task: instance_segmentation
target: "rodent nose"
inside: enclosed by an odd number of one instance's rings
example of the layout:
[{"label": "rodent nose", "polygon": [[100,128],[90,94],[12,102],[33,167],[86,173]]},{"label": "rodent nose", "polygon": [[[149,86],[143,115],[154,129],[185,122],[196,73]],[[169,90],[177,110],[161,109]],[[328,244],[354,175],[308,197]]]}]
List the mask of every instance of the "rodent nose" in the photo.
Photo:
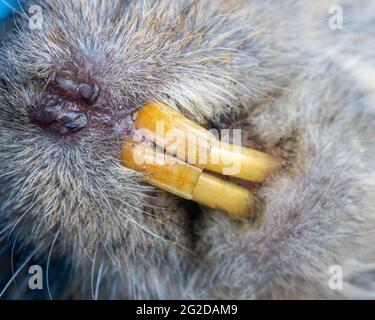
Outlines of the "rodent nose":
[{"label": "rodent nose", "polygon": [[69,100],[79,100],[81,99],[89,105],[95,103],[98,98],[100,94],[100,86],[95,82],[88,82],[90,83],[80,81],[76,79],[69,79],[65,76],[58,73],[55,77],[54,82],[50,85],[49,89],[53,92],[59,94],[63,96]]},{"label": "rodent nose", "polygon": [[58,134],[64,135],[76,132],[82,130],[86,126],[88,121],[86,116],[83,112],[69,109],[62,106],[60,104],[50,105],[47,104],[39,107],[37,111],[34,114],[33,118],[36,123],[44,130]]}]

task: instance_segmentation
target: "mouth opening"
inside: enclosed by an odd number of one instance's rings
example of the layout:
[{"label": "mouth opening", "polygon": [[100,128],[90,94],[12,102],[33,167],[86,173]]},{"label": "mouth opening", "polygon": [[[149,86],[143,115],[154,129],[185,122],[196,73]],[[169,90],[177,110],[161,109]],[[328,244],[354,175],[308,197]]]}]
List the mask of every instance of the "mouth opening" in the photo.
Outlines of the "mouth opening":
[{"label": "mouth opening", "polygon": [[187,119],[170,107],[162,103],[158,102],[147,104],[132,115],[137,133],[134,140],[125,139],[122,145],[121,159],[124,166],[140,173],[150,184],[175,195],[193,201],[211,208],[222,210],[232,217],[237,218],[248,218],[253,214],[255,206],[255,200],[249,189],[219,176],[231,177],[252,183],[262,183],[270,175],[282,166],[282,160],[274,155],[241,146],[240,141],[237,145],[224,141],[218,140],[212,133]]}]

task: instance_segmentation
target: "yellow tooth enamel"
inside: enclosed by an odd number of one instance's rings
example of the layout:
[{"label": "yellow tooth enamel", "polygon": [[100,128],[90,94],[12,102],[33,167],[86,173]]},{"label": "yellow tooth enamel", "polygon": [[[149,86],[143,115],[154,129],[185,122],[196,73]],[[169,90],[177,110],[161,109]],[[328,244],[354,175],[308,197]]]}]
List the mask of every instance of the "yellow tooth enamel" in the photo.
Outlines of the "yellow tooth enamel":
[{"label": "yellow tooth enamel", "polygon": [[[202,170],[187,164],[180,160],[166,156],[157,152],[152,148],[143,143],[139,143],[130,141],[124,141],[122,148],[122,159],[124,166],[139,172],[153,185],[167,191],[186,199],[192,200],[195,187],[202,172]],[[137,160],[144,160],[143,164]]]},{"label": "yellow tooth enamel", "polygon": [[[205,167],[205,169],[219,173],[236,177],[244,180],[256,182],[262,182],[273,172],[280,166],[280,161],[273,156],[266,153],[248,148],[232,145],[226,142],[220,141],[213,144],[210,151],[208,161]],[[231,175],[230,170],[232,166],[235,173]]]},{"label": "yellow tooth enamel", "polygon": [[246,189],[214,176],[202,172],[202,169],[195,167],[175,158],[158,152],[144,143],[140,143],[129,141],[124,141],[122,148],[122,161],[125,166],[138,172],[142,173],[143,177],[151,184],[164,190],[184,198],[195,201],[212,208],[221,209],[227,212],[231,217],[238,218],[246,218],[253,212],[254,204],[254,200],[252,194]]},{"label": "yellow tooth enamel", "polygon": [[[172,147],[183,152],[174,154],[179,158],[197,167],[219,173],[225,175],[230,175],[245,180],[256,182],[263,182],[267,177],[270,174],[280,166],[280,161],[275,157],[269,154],[248,148],[232,145],[216,139],[209,131],[189,120],[170,107],[161,102],[148,104],[135,113],[135,125],[137,130],[148,130],[154,136],[145,138],[151,140],[161,147],[167,149]],[[202,154],[206,154],[206,157],[202,157]],[[234,170],[230,170],[232,166]]]},{"label": "yellow tooth enamel", "polygon": [[[179,150],[182,150],[184,157],[180,159],[188,162],[198,167],[204,168],[204,165],[200,165],[198,157],[200,152],[209,151],[214,140],[214,137],[205,129],[186,118],[167,105],[157,102],[159,103],[151,103],[138,110],[135,116],[135,128],[144,132],[147,130],[145,138],[151,140],[164,149],[168,149],[172,146]],[[195,143],[189,145],[189,136],[195,141],[199,141],[199,145]],[[192,158],[188,159],[189,155],[193,154]],[[151,134],[151,137],[147,136],[147,132]]]},{"label": "yellow tooth enamel", "polygon": [[193,196],[193,200],[209,207],[224,210],[233,218],[247,218],[254,212],[254,199],[251,192],[244,188],[206,173],[202,173],[198,180]]}]

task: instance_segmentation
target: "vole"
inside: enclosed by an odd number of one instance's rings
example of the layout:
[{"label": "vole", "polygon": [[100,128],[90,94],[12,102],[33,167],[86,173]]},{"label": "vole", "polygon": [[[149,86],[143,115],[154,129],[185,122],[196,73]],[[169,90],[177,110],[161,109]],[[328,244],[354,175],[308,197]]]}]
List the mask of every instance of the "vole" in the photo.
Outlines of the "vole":
[{"label": "vole", "polygon": [[[21,2],[23,9],[3,25],[0,49],[0,231],[3,269],[0,291],[3,298],[26,298],[35,293],[28,287],[28,266],[38,264],[44,271],[44,298],[197,299],[373,298],[375,252],[373,248],[374,210],[375,119],[374,98],[374,5],[366,1],[337,1],[334,7],[325,1],[268,1],[246,0],[158,1],[38,0]],[[268,178],[262,185],[251,186],[259,205],[253,219],[235,221],[221,212],[185,201],[149,186],[139,175],[121,165],[119,158],[121,141],[133,131],[131,113],[146,103],[155,100],[167,103],[193,121],[208,128],[238,128],[242,130],[243,144],[283,156],[288,164]],[[41,28],[30,28],[28,8],[37,5],[42,15]],[[342,288],[332,288],[330,270],[336,266],[343,272]],[[342,17],[342,25],[334,25]]]}]

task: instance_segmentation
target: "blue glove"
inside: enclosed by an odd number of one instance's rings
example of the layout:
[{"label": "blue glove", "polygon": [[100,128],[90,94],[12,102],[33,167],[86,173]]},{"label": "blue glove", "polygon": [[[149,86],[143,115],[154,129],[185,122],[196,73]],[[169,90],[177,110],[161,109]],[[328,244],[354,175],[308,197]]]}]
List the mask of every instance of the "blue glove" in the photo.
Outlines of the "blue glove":
[{"label": "blue glove", "polygon": [[4,19],[9,15],[15,12],[15,11],[19,11],[20,9],[19,1],[15,0],[0,0],[0,21]]}]

